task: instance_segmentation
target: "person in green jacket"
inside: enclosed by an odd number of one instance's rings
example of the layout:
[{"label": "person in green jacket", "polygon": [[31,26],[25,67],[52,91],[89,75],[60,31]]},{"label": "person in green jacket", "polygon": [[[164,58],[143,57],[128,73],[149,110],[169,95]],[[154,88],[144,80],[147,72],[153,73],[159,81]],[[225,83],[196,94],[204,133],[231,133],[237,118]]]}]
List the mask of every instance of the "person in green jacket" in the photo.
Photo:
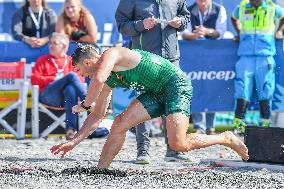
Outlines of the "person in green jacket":
[{"label": "person in green jacket", "polygon": [[126,110],[115,118],[110,133],[102,151],[98,165],[99,168],[108,168],[114,158],[118,153],[122,147],[128,130],[142,122],[164,115],[166,116],[166,120],[168,133],[167,135],[170,147],[176,151],[185,152],[218,144],[230,147],[238,153],[244,161],[249,159],[248,150],[244,143],[231,132],[225,132],[219,135],[191,134],[186,134],[187,130],[189,119],[192,90],[191,84],[181,70],[177,68],[167,60],[157,55],[144,51],[135,49],[133,50],[121,47],[114,47],[107,50],[100,56],[95,48],[89,45],[84,46],[79,46],[72,55],[72,61],[74,66],[81,75],[87,77],[91,77],[91,81],[86,98],[81,104],[73,107],[72,112],[77,113],[90,110],[91,112],[80,130],[71,141],[53,146],[50,150],[55,155],[61,153],[61,159],[78,144],[93,132],[105,116],[111,97],[112,88],[119,87],[131,89],[144,92],[133,101]]}]

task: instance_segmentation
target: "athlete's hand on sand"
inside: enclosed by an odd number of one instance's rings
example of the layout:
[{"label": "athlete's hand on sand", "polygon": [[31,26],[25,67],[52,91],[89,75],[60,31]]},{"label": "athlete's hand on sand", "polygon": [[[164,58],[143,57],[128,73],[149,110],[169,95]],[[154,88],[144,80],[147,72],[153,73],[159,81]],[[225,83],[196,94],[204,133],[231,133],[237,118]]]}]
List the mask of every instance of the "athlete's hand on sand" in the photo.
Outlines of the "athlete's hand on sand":
[{"label": "athlete's hand on sand", "polygon": [[51,153],[53,153],[55,155],[60,154],[58,153],[63,152],[61,155],[60,159],[61,157],[61,159],[65,157],[63,156],[65,156],[67,152],[71,151],[76,145],[71,141],[70,142],[64,143],[57,145],[54,146],[50,148]]},{"label": "athlete's hand on sand", "polygon": [[76,113],[85,112],[86,110],[80,105],[76,105],[72,107],[72,113]]}]

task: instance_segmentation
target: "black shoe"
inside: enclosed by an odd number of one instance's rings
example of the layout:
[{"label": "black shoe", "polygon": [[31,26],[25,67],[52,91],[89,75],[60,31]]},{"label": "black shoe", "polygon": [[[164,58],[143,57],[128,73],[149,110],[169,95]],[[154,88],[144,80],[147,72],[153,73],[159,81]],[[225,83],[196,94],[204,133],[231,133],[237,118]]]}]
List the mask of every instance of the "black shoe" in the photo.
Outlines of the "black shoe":
[{"label": "black shoe", "polygon": [[203,130],[198,128],[194,130],[194,133],[199,134],[204,134]]}]

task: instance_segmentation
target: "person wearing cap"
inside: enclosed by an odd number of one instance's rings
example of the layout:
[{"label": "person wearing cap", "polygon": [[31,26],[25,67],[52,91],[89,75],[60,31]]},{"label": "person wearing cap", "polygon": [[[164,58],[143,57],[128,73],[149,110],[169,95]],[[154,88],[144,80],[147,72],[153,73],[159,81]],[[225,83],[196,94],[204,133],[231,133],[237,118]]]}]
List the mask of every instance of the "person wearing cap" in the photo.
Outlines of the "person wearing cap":
[{"label": "person wearing cap", "polygon": [[69,46],[69,40],[67,35],[62,33],[58,33],[54,32],[51,36],[48,44],[49,50],[49,54],[39,57],[36,62],[32,70],[31,81],[33,85],[39,85],[39,101],[44,104],[51,106],[58,107],[64,107],[66,112],[66,139],[70,140],[74,135],[76,130],[78,130],[78,114],[73,114],[71,110],[74,105],[78,104],[78,97],[81,101],[84,100],[87,93],[87,90],[82,81],[84,81],[78,74],[72,65],[72,57],[66,54]]},{"label": "person wearing cap", "polygon": [[[238,51],[239,59],[235,66],[236,73],[235,84],[235,97],[236,101],[235,112],[235,117],[233,121],[233,127],[236,128],[240,127],[242,132],[246,125],[244,121],[245,115],[253,90],[253,85],[255,84],[260,110],[260,116],[259,125],[266,126],[270,126],[271,107],[275,86],[275,61],[273,57],[276,53],[275,42],[275,38],[280,40],[284,36],[278,35],[280,30],[283,26],[284,22],[284,9],[277,5],[271,0],[243,0],[235,9],[231,17],[232,23],[237,33],[236,39],[239,43]],[[275,21],[276,19],[280,19],[279,26],[276,30]]]}]

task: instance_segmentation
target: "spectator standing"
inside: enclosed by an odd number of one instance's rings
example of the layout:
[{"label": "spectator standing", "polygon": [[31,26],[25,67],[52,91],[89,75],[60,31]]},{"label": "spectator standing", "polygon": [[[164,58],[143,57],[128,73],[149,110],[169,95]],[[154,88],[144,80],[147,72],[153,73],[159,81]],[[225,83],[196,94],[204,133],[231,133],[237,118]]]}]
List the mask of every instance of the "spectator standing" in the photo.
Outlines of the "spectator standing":
[{"label": "spectator standing", "polygon": [[78,104],[78,97],[81,101],[84,100],[87,92],[86,87],[82,83],[79,76],[75,73],[75,69],[72,65],[72,60],[71,56],[66,55],[67,49],[68,51],[69,41],[68,36],[62,33],[53,33],[50,39],[49,44],[49,55],[45,55],[38,58],[35,65],[32,69],[31,81],[33,85],[39,85],[39,102],[52,106],[59,107],[65,107],[66,115],[66,139],[72,139],[76,130],[78,130],[78,115],[71,112],[73,106]]},{"label": "spectator standing", "polygon": [[81,1],[82,0],[65,0],[64,7],[64,9],[60,16],[59,15],[58,21],[56,25],[56,32],[59,32],[64,33],[68,35],[70,40],[72,41],[81,42],[92,44],[96,44],[97,40],[97,26],[94,18],[91,14],[83,5]]},{"label": "spectator standing", "polygon": [[[275,62],[273,57],[276,53],[275,44],[275,37],[280,38],[277,34],[284,23],[284,12],[282,8],[274,3],[270,0],[247,0],[241,2],[235,9],[231,17],[232,23],[238,35],[237,38],[239,42],[238,54],[240,57],[235,67],[236,71],[235,88],[235,96],[236,100],[235,117],[233,121],[233,128],[241,127],[243,129],[245,125],[244,119],[247,107],[251,98],[254,83],[255,83],[260,107],[260,114],[261,118],[259,122],[262,126],[270,126],[271,104],[275,87]],[[278,17],[280,20],[279,26],[275,34],[275,21]]]},{"label": "spectator standing", "polygon": [[[179,62],[180,54],[178,44],[177,32],[185,29],[189,20],[190,15],[185,0],[120,0],[115,16],[119,32],[121,32],[123,36],[131,36],[132,48],[144,50],[157,54],[169,60],[179,68]],[[150,129],[146,127],[144,123],[136,126],[137,154],[136,163],[145,164],[149,163],[149,154],[148,152],[150,143],[149,136]],[[183,154],[170,149],[167,140],[167,134],[165,134],[165,138],[167,145],[167,152],[165,158],[166,161],[187,160],[189,159]]]},{"label": "spectator standing", "polygon": [[55,25],[57,20],[57,16],[53,10],[48,8],[45,0],[26,0],[24,5],[18,10],[14,14],[12,20],[12,34],[14,39],[25,42],[33,48],[38,48],[48,43],[49,38],[47,37],[55,31]]},{"label": "spectator standing", "polygon": [[[189,24],[186,30],[182,32],[182,37],[186,40],[209,39],[219,39],[223,38],[223,36],[227,29],[227,16],[225,8],[223,6],[216,3],[211,0],[196,0],[194,4],[188,7],[191,15]],[[205,133],[209,135],[214,134],[214,124],[215,112],[205,112],[205,122],[206,128]],[[195,130],[199,133],[204,133],[203,124],[204,117],[202,113],[192,113],[191,115]]]}]

